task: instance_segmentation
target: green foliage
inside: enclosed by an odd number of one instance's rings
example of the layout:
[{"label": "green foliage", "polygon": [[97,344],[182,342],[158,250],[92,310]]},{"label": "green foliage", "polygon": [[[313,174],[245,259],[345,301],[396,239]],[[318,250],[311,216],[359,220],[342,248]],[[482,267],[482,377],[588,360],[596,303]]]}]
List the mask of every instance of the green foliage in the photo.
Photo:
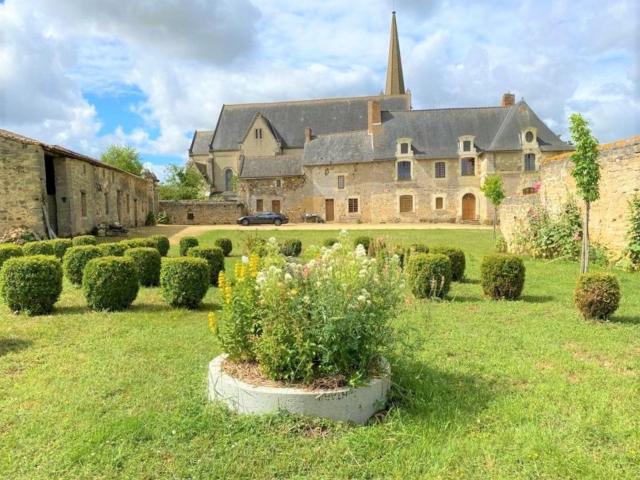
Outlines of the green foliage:
[{"label": "green foliage", "polygon": [[83,271],[86,265],[91,260],[103,256],[100,250],[97,246],[91,245],[82,245],[69,248],[65,253],[63,260],[63,269],[65,277],[74,285],[79,286],[82,284]]},{"label": "green foliage", "polygon": [[499,299],[514,300],[519,298],[523,290],[525,279],[525,267],[521,258],[513,255],[503,254],[496,254],[484,257],[481,266],[481,282],[484,293],[488,296],[494,299]]},{"label": "green foliage", "polygon": [[496,207],[497,207],[501,204],[505,197],[503,182],[501,176],[497,174],[493,174],[486,177],[481,189],[486,198]]},{"label": "green foliage", "polygon": [[429,253],[430,251],[429,247],[425,244],[421,243],[413,243],[409,248],[410,252],[413,253]]},{"label": "green foliage", "polygon": [[338,243],[338,239],[334,238],[326,238],[328,239],[324,239],[322,243],[323,246],[329,248],[333,246],[334,244]]},{"label": "green foliage", "polygon": [[112,166],[136,175],[142,175],[143,165],[140,156],[136,149],[130,146],[110,145],[101,156],[101,161],[108,165]]},{"label": "green foliage", "polygon": [[640,270],[640,194],[635,194],[629,202],[629,219],[628,242],[628,246],[626,252],[634,269]]},{"label": "green foliage", "polygon": [[606,319],[618,309],[619,304],[621,297],[620,287],[617,279],[614,275],[605,273],[587,273],[580,275],[574,293],[574,300],[577,308],[586,319]]},{"label": "green foliage", "polygon": [[302,250],[302,242],[298,239],[288,239],[283,242],[281,249],[281,253],[285,256],[291,257],[295,257],[299,256]]},{"label": "green foliage", "polygon": [[23,251],[21,246],[15,244],[9,243],[0,244],[0,270],[4,263],[10,258],[23,256]]},{"label": "green foliage", "polygon": [[495,244],[495,248],[496,252],[501,253],[507,253],[508,249],[508,247],[507,243],[505,239],[502,235],[498,235],[496,239]]},{"label": "green foliage", "polygon": [[24,256],[45,255],[49,256],[54,255],[54,251],[53,246],[47,239],[42,241],[38,241],[25,243],[22,247]]},{"label": "green foliage", "polygon": [[362,245],[367,253],[368,253],[370,245],[372,241],[372,237],[368,236],[357,236],[354,241],[353,246],[356,247],[359,245]]},{"label": "green foliage", "polygon": [[143,238],[135,238],[121,241],[120,243],[124,245],[127,249],[132,248],[141,248],[145,247],[150,248],[154,248],[158,249],[158,243],[153,238],[149,237],[145,237]]},{"label": "green foliage", "polygon": [[266,255],[266,245],[267,241],[263,238],[257,236],[257,234],[249,235],[250,236],[245,237],[243,244],[243,253],[248,256],[254,253],[261,257]]},{"label": "green foliage", "polygon": [[138,278],[134,261],[130,258],[110,256],[90,260],[85,267],[82,282],[83,290],[88,306],[94,310],[101,311],[115,311],[127,309],[134,301],[138,293]]},{"label": "green foliage", "polygon": [[186,256],[190,248],[195,247],[199,245],[198,238],[191,236],[186,236],[179,240],[179,250],[180,256]]},{"label": "green foliage", "polygon": [[433,254],[418,253],[410,255],[407,264],[406,272],[409,284],[414,295],[418,298],[444,298],[449,291],[452,277],[451,262],[447,256],[442,254]]},{"label": "green foliage", "polygon": [[161,261],[161,256],[157,249],[152,247],[139,247],[126,250],[125,256],[133,259],[139,282],[141,286],[148,287],[158,286],[159,284]]},{"label": "green foliage", "polygon": [[175,165],[169,165],[169,172],[167,180],[159,186],[159,195],[161,200],[198,200],[205,199],[205,192],[207,188],[207,182],[200,172],[194,166],[179,167]]},{"label": "green foliage", "polygon": [[53,248],[53,252],[56,257],[60,259],[63,259],[65,252],[69,248],[73,245],[71,239],[61,238],[53,239],[49,241]]},{"label": "green foliage", "polygon": [[220,248],[221,248],[223,252],[225,257],[229,256],[232,250],[233,246],[231,239],[227,238],[219,238],[215,240],[215,245]]},{"label": "green foliage", "polygon": [[159,224],[169,224],[169,217],[166,211],[161,211],[156,214],[156,223]]},{"label": "green foliage", "polygon": [[145,226],[152,226],[156,225],[156,217],[154,213],[150,211],[149,211],[145,219]]},{"label": "green foliage", "polygon": [[466,261],[465,254],[461,249],[444,246],[436,246],[431,249],[431,253],[445,254],[451,262],[451,267],[452,281],[459,282],[463,280],[465,275]]},{"label": "green foliage", "polygon": [[177,258],[165,258],[162,262],[160,281],[163,297],[167,303],[174,307],[193,309],[198,308],[208,289],[210,281],[210,267],[207,261],[201,258],[185,257],[179,257]]},{"label": "green foliage", "polygon": [[92,235],[83,235],[75,237],[72,240],[72,245],[75,246],[92,245],[96,245],[97,243],[96,237]]},{"label": "green foliage", "polygon": [[24,312],[30,315],[41,315],[50,313],[58,300],[62,291],[62,268],[59,260],[53,256],[36,255],[27,257],[14,257],[7,260],[0,271],[0,296],[10,309],[15,312]]},{"label": "green foliage", "polygon": [[110,242],[106,243],[103,243],[97,246],[102,256],[123,256],[125,252],[129,247],[126,242]]},{"label": "green foliage", "polygon": [[170,244],[169,240],[166,236],[162,235],[154,235],[149,238],[155,242],[155,245],[161,256],[163,257],[167,256],[168,252],[170,248]]},{"label": "green foliage", "polygon": [[187,253],[189,257],[201,258],[207,261],[209,266],[210,284],[217,286],[219,273],[225,270],[224,259],[224,254],[222,249],[218,247],[206,247],[196,246],[189,249]]},{"label": "green foliage", "polygon": [[595,202],[599,197],[599,191],[600,169],[598,159],[598,142],[592,134],[587,121],[582,115],[575,113],[570,116],[570,130],[572,139],[575,146],[575,151],[571,157],[574,166],[572,170],[572,175],[575,179],[578,192],[581,198],[586,202]]}]

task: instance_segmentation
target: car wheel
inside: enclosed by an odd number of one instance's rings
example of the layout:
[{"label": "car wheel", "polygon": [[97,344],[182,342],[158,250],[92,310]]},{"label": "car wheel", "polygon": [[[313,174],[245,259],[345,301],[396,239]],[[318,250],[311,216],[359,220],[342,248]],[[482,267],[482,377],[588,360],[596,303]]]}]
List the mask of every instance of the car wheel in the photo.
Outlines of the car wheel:
[{"label": "car wheel", "polygon": [[276,226],[280,226],[282,224],[282,220],[278,219],[277,218],[274,222],[275,227]]},{"label": "car wheel", "polygon": [[249,224],[249,220],[247,219],[243,219],[242,221],[242,225],[244,226],[248,226]]}]

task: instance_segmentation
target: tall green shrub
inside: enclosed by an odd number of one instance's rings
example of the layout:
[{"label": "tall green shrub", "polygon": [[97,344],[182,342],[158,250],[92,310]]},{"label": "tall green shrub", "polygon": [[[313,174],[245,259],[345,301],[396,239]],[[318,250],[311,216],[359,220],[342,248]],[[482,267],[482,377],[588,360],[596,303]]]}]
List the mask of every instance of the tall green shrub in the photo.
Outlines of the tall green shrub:
[{"label": "tall green shrub", "polygon": [[162,257],[166,257],[170,248],[170,244],[169,240],[166,236],[162,235],[154,235],[148,238],[152,239],[156,243],[156,247]]},{"label": "tall green shrub", "polygon": [[47,314],[51,312],[62,291],[62,268],[59,260],[53,256],[36,255],[27,257],[15,257],[7,260],[0,271],[0,296],[9,308],[15,312],[24,312],[30,315],[38,315]]},{"label": "tall green shrub", "polygon": [[0,270],[4,263],[10,258],[23,256],[23,252],[22,248],[18,245],[10,243],[0,244]]},{"label": "tall green shrub", "polygon": [[588,319],[606,319],[618,309],[620,299],[621,299],[620,287],[617,279],[614,275],[605,273],[587,273],[581,275],[578,279],[574,294],[574,300],[577,307],[584,317]]},{"label": "tall green shrub", "polygon": [[174,307],[195,309],[199,306],[208,289],[211,278],[210,268],[208,263],[205,259],[190,257],[178,257],[176,258],[165,258],[162,262],[160,281],[163,297],[168,304]]},{"label": "tall green shrub", "polygon": [[52,244],[47,240],[42,241],[28,242],[23,245],[23,253],[25,256],[44,255],[54,255],[54,249]]},{"label": "tall green shrub", "polygon": [[209,266],[210,278],[210,284],[217,286],[220,272],[225,270],[223,251],[217,247],[205,247],[197,246],[189,249],[187,255],[189,257],[201,258],[207,261]]},{"label": "tall green shrub", "polygon": [[229,256],[232,250],[233,246],[232,241],[228,238],[219,238],[215,240],[215,245],[220,248],[221,248],[223,252],[225,257]]},{"label": "tall green shrub", "polygon": [[115,311],[127,309],[138,295],[138,275],[132,258],[112,256],[92,259],[88,262],[84,270],[82,285],[87,303],[93,310]]},{"label": "tall green shrub", "polygon": [[60,238],[56,239],[49,240],[53,248],[54,255],[59,259],[63,259],[65,253],[67,249],[71,248],[73,244],[71,239],[64,238]]},{"label": "tall green shrub", "polygon": [[431,253],[437,253],[446,255],[451,261],[452,281],[460,282],[464,279],[466,264],[465,254],[461,249],[444,246],[437,246],[432,248]]},{"label": "tall green shrub", "polygon": [[186,236],[179,240],[179,248],[180,256],[186,256],[190,248],[198,246],[199,242],[197,238],[192,236]]},{"label": "tall green shrub", "polygon": [[157,249],[152,247],[140,247],[129,249],[125,252],[125,256],[133,259],[140,285],[147,287],[159,286],[161,262],[161,256]]},{"label": "tall green shrub", "polygon": [[485,294],[494,299],[501,299],[514,300],[519,298],[523,290],[525,279],[525,267],[521,258],[513,255],[505,254],[495,254],[484,257],[481,266],[481,283]]},{"label": "tall green shrub", "polygon": [[433,254],[417,253],[410,256],[408,260],[406,272],[411,289],[414,295],[418,298],[444,298],[447,294],[449,290],[452,276],[451,269],[451,263],[448,257],[442,254]]},{"label": "tall green shrub", "polygon": [[95,245],[97,244],[97,241],[95,236],[91,235],[83,235],[72,238],[72,242],[73,246]]},{"label": "tall green shrub", "polygon": [[86,265],[90,260],[102,256],[100,249],[96,246],[90,245],[83,245],[81,246],[74,246],[66,251],[63,260],[63,266],[64,274],[69,281],[76,286],[80,286],[82,283],[83,271]]},{"label": "tall green shrub", "polygon": [[289,239],[284,241],[281,247],[281,253],[286,256],[291,257],[295,257],[299,256],[302,250],[302,242],[298,239]]}]

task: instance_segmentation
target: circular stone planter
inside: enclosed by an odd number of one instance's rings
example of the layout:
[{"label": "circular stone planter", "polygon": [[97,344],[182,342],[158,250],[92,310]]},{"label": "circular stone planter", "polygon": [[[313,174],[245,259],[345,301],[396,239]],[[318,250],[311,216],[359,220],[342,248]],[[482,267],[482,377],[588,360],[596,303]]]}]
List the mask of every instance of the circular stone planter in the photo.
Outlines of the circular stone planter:
[{"label": "circular stone planter", "polygon": [[208,394],[211,401],[218,400],[224,402],[231,410],[244,414],[262,414],[283,411],[292,413],[360,424],[364,424],[374,414],[385,406],[388,391],[390,387],[390,370],[388,364],[384,365],[385,374],[371,380],[366,384],[355,388],[346,387],[322,390],[306,390],[301,388],[254,386],[233,377],[226,373],[222,367],[227,354],[222,354],[211,361],[209,365],[208,382]]}]

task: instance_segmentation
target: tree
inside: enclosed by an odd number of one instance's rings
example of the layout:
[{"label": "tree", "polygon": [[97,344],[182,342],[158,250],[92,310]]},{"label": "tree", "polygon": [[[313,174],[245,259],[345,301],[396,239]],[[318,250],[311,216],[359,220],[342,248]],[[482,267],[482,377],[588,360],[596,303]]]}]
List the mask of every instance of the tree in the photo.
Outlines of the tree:
[{"label": "tree", "polygon": [[585,203],[581,259],[581,273],[587,273],[589,262],[589,219],[591,203],[599,198],[600,167],[598,160],[598,141],[592,134],[587,121],[579,113],[575,113],[570,116],[570,130],[572,139],[575,146],[575,151],[571,158],[574,165],[572,175],[575,179],[578,193]]},{"label": "tree", "polygon": [[496,174],[487,176],[481,189],[484,194],[494,206],[493,231],[494,242],[496,240],[497,210],[505,197],[502,179],[499,175]]},{"label": "tree", "polygon": [[194,166],[179,167],[171,164],[168,168],[169,172],[167,180],[160,185],[159,190],[160,199],[167,200],[196,200],[205,199],[206,181],[200,172]]},{"label": "tree", "polygon": [[101,159],[104,163],[136,175],[141,175],[143,168],[140,156],[136,149],[130,146],[110,145],[102,155]]}]

